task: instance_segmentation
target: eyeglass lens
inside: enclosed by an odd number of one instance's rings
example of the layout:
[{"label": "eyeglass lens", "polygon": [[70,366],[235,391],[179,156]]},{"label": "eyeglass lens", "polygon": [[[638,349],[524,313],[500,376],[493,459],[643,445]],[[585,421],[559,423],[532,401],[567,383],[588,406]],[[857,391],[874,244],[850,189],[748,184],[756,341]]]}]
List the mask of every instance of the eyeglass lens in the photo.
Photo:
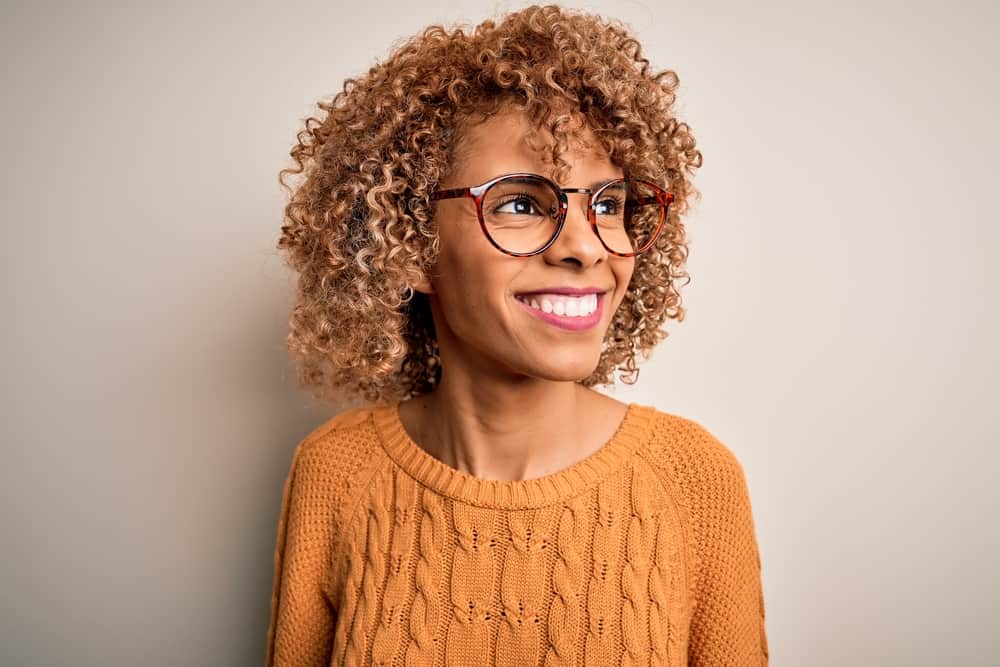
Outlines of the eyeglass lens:
[{"label": "eyeglass lens", "polygon": [[[499,181],[485,192],[482,204],[483,220],[492,239],[501,247],[510,252],[525,253],[537,251],[550,241],[558,228],[559,194],[545,181],[528,177],[514,177]],[[625,254],[644,249],[656,232],[663,214],[663,207],[654,190],[641,182],[628,180],[612,184],[601,191],[593,204],[600,238],[613,251]]]}]

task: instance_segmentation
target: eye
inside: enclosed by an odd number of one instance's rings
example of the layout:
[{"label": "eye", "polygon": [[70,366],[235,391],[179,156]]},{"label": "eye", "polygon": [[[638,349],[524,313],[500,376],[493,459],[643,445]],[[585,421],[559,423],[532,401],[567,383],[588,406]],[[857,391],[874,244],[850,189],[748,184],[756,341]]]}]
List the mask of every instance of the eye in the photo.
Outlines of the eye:
[{"label": "eye", "polygon": [[498,204],[493,209],[493,213],[504,213],[518,215],[544,215],[544,213],[535,200],[527,194],[518,194],[510,197]]},{"label": "eye", "polygon": [[605,196],[594,204],[595,212],[599,215],[606,215],[619,216],[622,212],[624,204],[624,200],[619,196]]}]

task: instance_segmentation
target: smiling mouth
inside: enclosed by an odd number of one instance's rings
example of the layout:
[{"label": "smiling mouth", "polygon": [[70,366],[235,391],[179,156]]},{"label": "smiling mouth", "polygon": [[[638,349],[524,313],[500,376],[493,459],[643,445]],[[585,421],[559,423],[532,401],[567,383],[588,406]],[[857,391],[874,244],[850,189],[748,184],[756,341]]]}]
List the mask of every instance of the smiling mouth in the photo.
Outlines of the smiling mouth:
[{"label": "smiling mouth", "polygon": [[556,294],[537,294],[515,295],[515,299],[531,307],[546,313],[553,313],[559,316],[572,317],[585,317],[594,313],[598,305],[598,293],[586,294],[588,295],[575,296]]},{"label": "smiling mouth", "polygon": [[574,331],[590,329],[602,320],[605,292],[577,296],[541,294],[514,295],[515,300],[531,314],[539,319],[559,328]]}]

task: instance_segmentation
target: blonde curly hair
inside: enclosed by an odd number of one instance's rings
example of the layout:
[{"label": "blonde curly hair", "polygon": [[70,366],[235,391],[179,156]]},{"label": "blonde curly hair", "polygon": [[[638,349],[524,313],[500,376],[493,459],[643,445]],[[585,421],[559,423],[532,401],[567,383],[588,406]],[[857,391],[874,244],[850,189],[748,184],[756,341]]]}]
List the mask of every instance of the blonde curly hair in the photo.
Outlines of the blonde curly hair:
[{"label": "blonde curly hair", "polygon": [[[639,256],[625,296],[606,333],[599,362],[592,374],[579,382],[586,386],[613,384],[615,369],[627,385],[637,380],[636,350],[648,359],[653,347],[669,334],[660,327],[668,317],[682,322],[685,313],[676,280],[691,281],[685,267],[688,249],[681,217],[699,194],[689,178],[703,161],[689,127],[671,113],[679,78],[672,70],[652,71],[639,43],[621,22],[549,5],[531,7],[482,22],[472,30],[433,25],[398,45],[385,61],[376,63],[364,76],[347,79],[332,100],[317,103],[323,117],[308,117],[290,153],[295,166],[280,170],[279,181],[290,196],[278,246],[299,278],[286,346],[297,363],[300,383],[316,398],[338,402],[358,398],[377,403],[410,398],[431,391],[440,379],[440,360],[427,296],[411,288],[434,267],[440,243],[429,196],[453,165],[464,123],[515,107],[555,138],[550,148],[558,179],[568,166],[562,157],[571,142],[569,117],[582,117],[626,176],[651,180],[675,196],[657,244]],[[286,182],[288,175],[299,175],[293,186]]]}]

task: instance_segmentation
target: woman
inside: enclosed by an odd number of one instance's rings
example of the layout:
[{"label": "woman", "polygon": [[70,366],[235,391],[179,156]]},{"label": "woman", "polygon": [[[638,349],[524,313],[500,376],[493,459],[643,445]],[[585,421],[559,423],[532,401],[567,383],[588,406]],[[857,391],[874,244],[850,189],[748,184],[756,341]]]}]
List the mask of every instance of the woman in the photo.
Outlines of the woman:
[{"label": "woman", "polygon": [[293,150],[295,183],[280,244],[301,279],[288,342],[306,386],[323,399],[361,396],[372,405],[355,407],[327,421],[298,444],[285,487],[278,533],[266,665],[536,665],[759,665],[768,663],[759,554],[743,469],[730,450],[693,420],[598,394],[591,386],[612,383],[616,368],[634,382],[636,349],[645,354],[666,335],[660,328],[666,319],[684,317],[675,281],[687,277],[683,214],[695,192],[689,178],[702,159],[688,127],[672,116],[676,74],[651,71],[635,40],[621,24],[547,5],[528,8],[464,32],[432,25],[321,106],[326,117],[308,119]]}]

